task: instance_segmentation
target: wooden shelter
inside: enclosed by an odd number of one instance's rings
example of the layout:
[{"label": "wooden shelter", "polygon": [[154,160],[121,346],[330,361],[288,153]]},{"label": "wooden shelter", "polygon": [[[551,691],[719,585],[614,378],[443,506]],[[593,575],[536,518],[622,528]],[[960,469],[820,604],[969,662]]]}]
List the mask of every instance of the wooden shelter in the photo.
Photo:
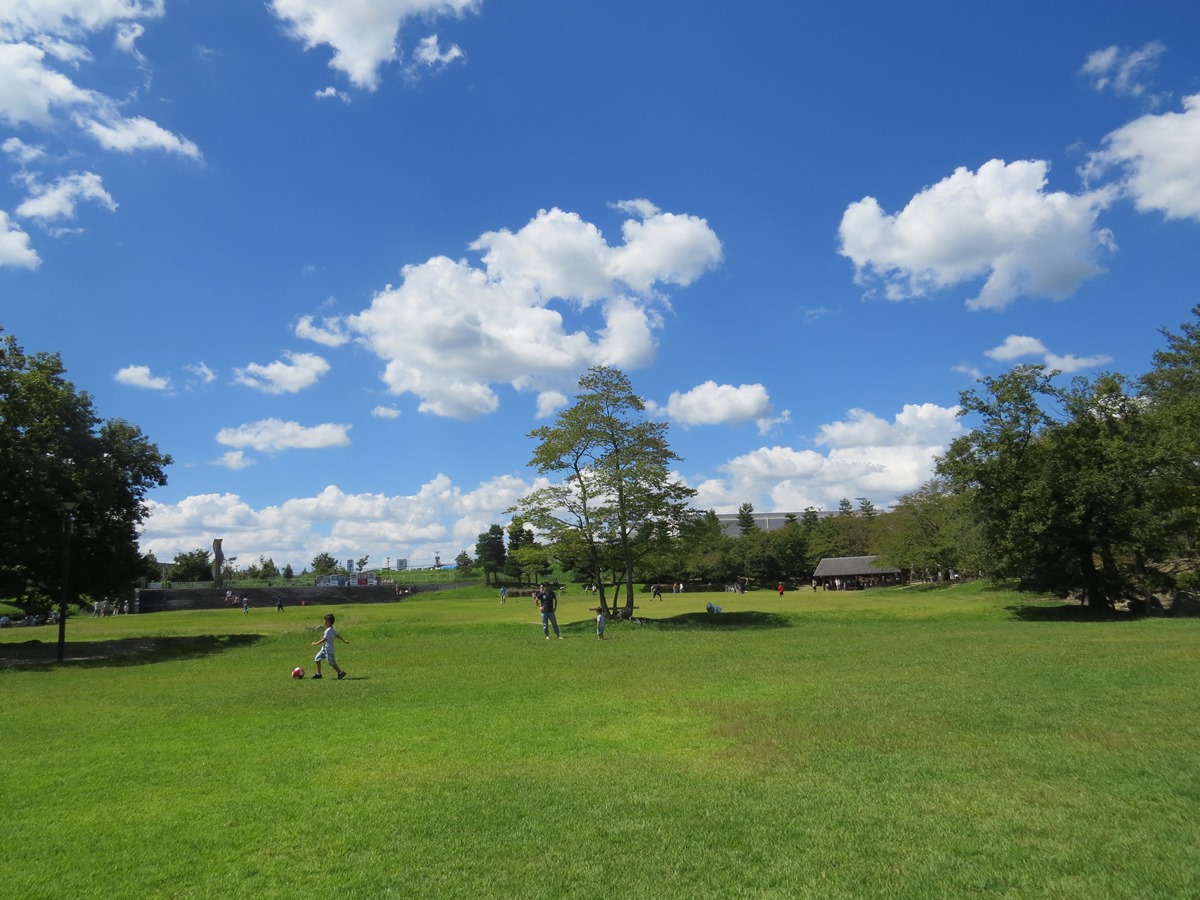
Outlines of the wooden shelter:
[{"label": "wooden shelter", "polygon": [[831,586],[854,589],[881,582],[888,583],[898,580],[901,573],[899,569],[876,564],[877,556],[860,556],[858,557],[823,558],[814,572],[814,579],[821,582],[828,590]]}]

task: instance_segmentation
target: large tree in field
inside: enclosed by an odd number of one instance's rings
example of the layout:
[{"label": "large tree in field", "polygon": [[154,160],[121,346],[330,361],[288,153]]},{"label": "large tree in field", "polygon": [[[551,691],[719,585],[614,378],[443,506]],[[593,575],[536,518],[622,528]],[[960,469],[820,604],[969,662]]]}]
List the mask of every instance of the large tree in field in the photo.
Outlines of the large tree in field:
[{"label": "large tree in field", "polygon": [[638,553],[648,551],[654,543],[648,539],[665,528],[675,534],[688,518],[687,501],[696,493],[671,477],[670,465],[680,458],[669,449],[666,424],[647,420],[643,400],[634,393],[628,377],[617,368],[593,367],[581,378],[575,402],[557,415],[554,425],[533,430],[529,436],[538,442],[530,464],[540,473],[560,480],[523,498],[516,508],[553,543],[572,533],[572,543],[583,555],[583,565],[600,585],[603,560],[610,550],[618,554],[626,591],[625,606],[630,612],[634,604],[633,573]]},{"label": "large tree in field", "polygon": [[82,594],[94,599],[119,596],[146,573],[137,542],[139,528],[149,511],[144,497],[151,488],[166,484],[165,468],[172,462],[133,425],[121,420],[101,420],[95,413],[90,395],[77,389],[67,378],[58,354],[42,353],[27,355],[11,335],[0,340],[0,503],[6,511],[0,518],[0,596],[27,610],[44,610],[63,598],[65,539],[70,537],[69,597],[75,603]]},{"label": "large tree in field", "polygon": [[1131,395],[1124,377],[1104,374],[1091,382],[1078,378],[1069,389],[1056,388],[1044,366],[1020,366],[1000,377],[982,380],[983,388],[962,394],[963,412],[979,415],[982,425],[954,441],[938,468],[955,490],[967,497],[971,514],[983,533],[987,574],[1018,578],[1031,588],[1080,593],[1092,607],[1107,607],[1117,600],[1145,596],[1145,562],[1162,556],[1167,535],[1155,510],[1154,496],[1161,493],[1153,466],[1154,449],[1148,441],[1143,400]]}]

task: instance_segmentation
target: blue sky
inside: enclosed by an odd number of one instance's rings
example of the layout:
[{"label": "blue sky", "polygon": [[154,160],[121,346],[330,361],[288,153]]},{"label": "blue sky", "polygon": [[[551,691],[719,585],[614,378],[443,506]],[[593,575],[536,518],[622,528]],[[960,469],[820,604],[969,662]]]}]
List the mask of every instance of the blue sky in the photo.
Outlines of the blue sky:
[{"label": "blue sky", "polygon": [[795,511],[865,496],[882,508],[931,477],[933,460],[968,423],[955,416],[959,392],[1018,363],[1046,362],[1070,375],[1144,371],[1167,329],[1189,320],[1200,272],[1200,6],[1175,2],[962,4],[395,0],[350,4],[329,0],[0,0],[0,324],[29,351],[56,351],[104,418],[129,418],[174,459],[167,487],[154,492],[142,543],[164,560],[223,537],[226,555],[304,567],[322,550],[341,558],[451,560],[535,484],[528,431],[551,421],[589,365],[619,366],[670,430],[680,478],[698,489],[701,508]]}]

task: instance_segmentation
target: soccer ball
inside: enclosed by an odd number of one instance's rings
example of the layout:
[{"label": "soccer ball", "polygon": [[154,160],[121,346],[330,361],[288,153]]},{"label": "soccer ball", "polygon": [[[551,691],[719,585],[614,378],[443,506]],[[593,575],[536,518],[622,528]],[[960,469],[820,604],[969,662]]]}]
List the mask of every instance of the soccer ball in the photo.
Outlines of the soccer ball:
[{"label": "soccer ball", "polygon": [[305,670],[301,667],[297,667],[292,670],[292,677],[295,679],[303,679],[305,676]]}]

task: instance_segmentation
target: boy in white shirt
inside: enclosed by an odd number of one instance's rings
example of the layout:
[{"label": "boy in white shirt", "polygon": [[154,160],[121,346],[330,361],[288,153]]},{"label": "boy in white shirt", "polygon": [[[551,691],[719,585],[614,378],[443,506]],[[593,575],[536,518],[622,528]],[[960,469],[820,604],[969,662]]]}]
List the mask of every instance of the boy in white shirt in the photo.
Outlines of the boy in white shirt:
[{"label": "boy in white shirt", "polygon": [[325,630],[322,637],[316,641],[312,642],[311,646],[322,645],[315,657],[317,672],[310,677],[315,680],[323,677],[321,670],[323,661],[327,661],[336,672],[339,680],[345,678],[347,673],[337,665],[335,658],[335,639],[340,640],[348,645],[348,641],[334,629],[335,618],[333,614],[325,614],[324,619]]}]

